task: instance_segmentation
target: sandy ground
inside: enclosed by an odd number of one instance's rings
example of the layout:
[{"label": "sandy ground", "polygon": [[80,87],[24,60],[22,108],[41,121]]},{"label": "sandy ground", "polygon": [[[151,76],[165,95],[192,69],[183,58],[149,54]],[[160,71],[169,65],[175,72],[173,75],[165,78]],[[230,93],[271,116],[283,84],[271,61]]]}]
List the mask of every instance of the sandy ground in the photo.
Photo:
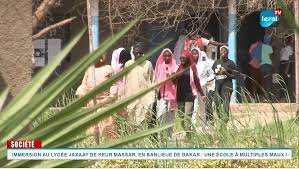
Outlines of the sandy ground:
[{"label": "sandy ground", "polygon": [[231,126],[235,125],[238,129],[243,127],[244,125],[250,128],[253,128],[256,123],[260,123],[260,124],[264,125],[275,122],[276,118],[282,121],[293,119],[296,117],[296,104],[281,103],[269,104],[264,103],[260,103],[258,104],[232,104],[231,107],[232,112],[231,113],[232,117],[231,118]]},{"label": "sandy ground", "polygon": [[[265,103],[258,103],[254,104],[232,104],[230,105],[231,115],[230,120],[228,126],[228,128],[233,128],[239,130],[241,130],[245,128],[254,128],[256,124],[266,125],[272,123],[273,123],[278,119],[282,121],[286,121],[291,119],[295,119],[296,115],[296,104],[282,103],[269,104]],[[177,132],[172,136],[178,140],[184,140],[185,136],[185,132],[181,131],[183,132]],[[197,132],[203,132],[203,131],[202,127],[198,126],[196,129]],[[214,113],[214,117],[216,116]]]}]

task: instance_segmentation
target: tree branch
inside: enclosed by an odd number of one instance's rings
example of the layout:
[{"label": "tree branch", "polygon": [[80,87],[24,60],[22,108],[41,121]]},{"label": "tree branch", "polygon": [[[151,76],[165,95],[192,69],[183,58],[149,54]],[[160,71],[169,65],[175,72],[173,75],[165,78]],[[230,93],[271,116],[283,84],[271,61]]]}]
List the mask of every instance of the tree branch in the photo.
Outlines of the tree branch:
[{"label": "tree branch", "polygon": [[108,8],[109,20],[110,28],[112,36],[114,35],[113,27],[111,15],[111,0],[109,0],[109,10]]},{"label": "tree branch", "polygon": [[40,23],[46,16],[51,8],[54,7],[54,6],[57,1],[58,0],[43,0],[43,1],[39,6],[34,13],[33,18],[32,28],[33,32],[36,31],[37,28]]},{"label": "tree branch", "polygon": [[75,19],[77,18],[75,17],[71,17],[73,18],[66,19],[64,20],[49,26],[43,29],[39,32],[33,35],[32,39],[34,40],[39,38],[46,34],[50,31],[57,28],[65,25],[70,23]]}]

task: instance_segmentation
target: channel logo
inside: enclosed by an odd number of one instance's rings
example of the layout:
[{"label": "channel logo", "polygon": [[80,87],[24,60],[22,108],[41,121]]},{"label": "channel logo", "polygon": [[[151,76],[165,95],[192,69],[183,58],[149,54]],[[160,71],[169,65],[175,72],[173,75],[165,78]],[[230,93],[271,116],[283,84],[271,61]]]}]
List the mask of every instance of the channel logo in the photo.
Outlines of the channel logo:
[{"label": "channel logo", "polygon": [[282,14],[282,10],[280,9],[276,9],[274,10],[264,10],[260,11],[260,21],[259,19],[260,26],[264,28],[269,27],[274,27],[278,26],[280,19],[280,18]]}]

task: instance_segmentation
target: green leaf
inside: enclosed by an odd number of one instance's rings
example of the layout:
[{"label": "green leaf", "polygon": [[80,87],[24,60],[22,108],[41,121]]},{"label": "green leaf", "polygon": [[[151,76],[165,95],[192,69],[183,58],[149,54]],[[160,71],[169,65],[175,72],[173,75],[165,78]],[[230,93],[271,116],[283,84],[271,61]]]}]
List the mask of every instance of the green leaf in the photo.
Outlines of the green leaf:
[{"label": "green leaf", "polygon": [[[160,132],[168,128],[173,126],[175,124],[168,124],[170,125],[159,126],[152,129],[135,134],[134,135],[123,138],[116,140],[112,143],[105,144],[100,146],[105,148],[118,147],[131,143],[135,141],[146,137],[150,135],[155,133]],[[47,161],[34,167],[42,168],[45,167],[84,167],[89,166],[95,163],[95,161],[88,161],[90,162],[76,160],[72,161],[73,160],[64,160],[60,161]]]},{"label": "green leaf", "polygon": [[[163,47],[171,41],[167,39],[167,41],[161,44],[161,45],[150,52],[142,58],[130,66],[126,68],[121,72],[114,75],[95,88],[89,92],[84,96],[73,103],[61,111],[61,112],[57,113],[57,116],[54,116],[37,128],[35,130],[31,131],[29,137],[33,137],[37,135],[43,135],[48,132],[47,131],[49,128],[54,127],[58,125],[63,125],[67,122],[73,119],[78,119],[79,115],[81,119],[82,115],[75,110],[78,109],[78,105],[82,105],[82,101],[85,104],[92,98],[98,94],[99,92],[103,91],[108,87],[106,86],[110,86],[114,83],[121,77],[126,74],[131,70],[137,65],[141,63],[154,53],[161,49]],[[87,114],[86,112],[82,113],[83,114]]]},{"label": "green leaf", "polygon": [[282,14],[285,19],[286,19],[287,23],[290,27],[290,28],[295,30],[297,33],[298,35],[299,33],[299,27],[296,23],[294,16],[291,11],[288,7],[286,3],[284,2],[286,1],[280,0],[278,2],[278,6],[280,6],[282,8],[283,12],[283,14]]},{"label": "green leaf", "polygon": [[[52,168],[61,166],[65,164],[69,164],[70,162],[74,162],[74,160],[48,160],[44,161],[38,160],[12,160],[14,161],[10,161],[4,166],[2,167],[7,168],[16,168],[20,167],[25,168]],[[84,164],[79,164],[77,163],[78,167],[79,166]],[[78,161],[82,163],[85,161]]]},{"label": "green leaf", "polygon": [[70,51],[77,43],[83,35],[85,33],[86,29],[84,29],[76,36],[75,37],[66,47],[53,58],[49,64],[42,69],[31,81],[27,86],[22,89],[18,95],[12,100],[0,114],[2,118],[0,120],[0,128],[4,128],[5,124],[9,124],[9,119],[19,113],[17,112],[22,109],[25,105],[29,103],[34,94],[38,91],[43,84],[48,78],[55,69],[67,55]]},{"label": "green leaf", "polygon": [[[48,88],[47,88],[40,94],[32,99],[30,104],[26,107],[25,108],[23,112],[19,112],[18,116],[14,118],[14,119],[11,123],[7,123],[8,127],[6,127],[7,132],[6,133],[2,131],[0,132],[4,133],[0,139],[2,142],[3,146],[8,137],[14,135],[18,132],[13,128],[16,126],[19,126],[19,122],[24,119],[30,120],[29,122],[33,119],[33,115],[34,116],[48,106],[48,105],[52,100],[53,93],[57,92],[56,94],[58,95],[60,93],[56,91],[58,91],[62,85],[67,84],[64,82],[66,82],[65,78],[68,78],[75,71],[82,67],[82,61],[74,66],[73,66],[71,70],[64,74],[60,79],[56,80],[50,84]],[[98,51],[102,49],[104,48],[100,49],[98,49],[91,54],[93,56],[99,53]],[[1,158],[3,158],[5,153],[7,152],[3,153],[0,153],[0,159]],[[90,59],[90,57],[85,57],[82,59]],[[18,128],[21,129],[26,125],[23,125]],[[15,133],[8,132],[14,129],[13,131]],[[73,77],[77,76],[78,78],[78,74],[75,74]],[[5,134],[8,135],[9,133],[9,136],[5,137],[4,138]],[[26,114],[31,113],[31,115],[27,115],[26,116]],[[80,105],[76,105],[80,107],[82,106]],[[0,152],[4,151],[0,149]],[[104,53],[103,49],[101,52]],[[82,72],[84,71],[83,69]]]},{"label": "green leaf", "polygon": [[52,134],[49,134],[47,139],[43,140],[44,145],[46,146],[51,143],[55,141],[62,140],[63,137],[74,137],[78,132],[82,132],[86,130],[86,129],[91,126],[89,125],[101,120],[119,110],[133,101],[139,98],[139,97],[153,89],[153,87],[150,88],[142,91],[132,97],[129,97],[123,100],[113,104],[104,109],[99,112],[94,113],[87,116],[83,118],[79,121],[71,124],[67,126],[65,126],[64,130],[56,132]]},{"label": "green leaf", "polygon": [[[4,167],[11,167],[9,168],[16,167],[22,165],[22,166],[39,168],[48,167],[63,167],[59,165],[73,167],[83,167],[88,166],[93,164],[95,162],[90,161],[86,163],[84,161],[74,160],[58,160],[60,161],[55,160],[43,161],[42,163],[35,165],[30,165],[33,161],[15,160],[14,159],[13,163],[9,163]],[[159,126],[152,129],[135,134],[134,135],[123,138],[118,139],[111,143],[100,145],[100,147],[107,148],[118,147],[131,143],[135,141],[146,137],[152,134],[157,133],[166,129],[173,126],[175,124],[167,124],[169,125]],[[78,141],[82,141],[80,140],[86,138],[89,136],[85,137],[82,137],[78,138]],[[64,147],[67,145],[59,145],[57,147]],[[74,163],[76,161],[79,163]],[[76,139],[72,140],[75,141],[75,140]]]},{"label": "green leaf", "polygon": [[43,140],[43,145],[46,146],[51,145],[55,141],[63,141],[64,136],[65,137],[75,137],[78,133],[83,132],[92,124],[97,122],[103,119],[108,116],[112,115],[113,113],[118,111],[140,97],[157,87],[163,83],[170,79],[166,79],[165,81],[161,81],[160,83],[155,84],[150,87],[139,92],[133,95],[123,99],[118,102],[111,105],[95,113],[89,114],[78,121],[75,122],[67,125],[64,125],[64,130],[58,131],[54,133],[48,133],[47,138],[48,139]]},{"label": "green leaf", "polygon": [[44,161],[39,164],[31,166],[31,168],[54,168],[67,163],[70,162],[72,162],[72,160],[46,160],[48,161]]},{"label": "green leaf", "polygon": [[[13,118],[12,121],[16,122],[17,121],[23,121],[15,127],[16,125],[12,123],[8,123],[11,125],[7,127],[7,132],[3,134],[0,144],[3,144],[6,140],[15,136],[40,113],[63,91],[67,88],[73,85],[74,82],[85,69],[98,59],[98,57],[106,51],[110,47],[120,38],[138,21],[136,20],[131,23],[125,28],[121,31],[112,39],[108,41],[102,46],[104,47],[99,48],[93,52],[90,56],[85,57],[87,60],[83,60],[77,64],[70,70],[63,75],[55,81],[49,85],[49,88],[46,88],[41,94],[34,98],[32,104],[28,105],[23,112]],[[77,105],[77,108],[83,106],[81,105]]]},{"label": "green leaf", "polygon": [[96,161],[79,160],[51,160],[49,161],[45,161],[38,165],[32,166],[35,168],[52,168],[56,167],[61,168],[81,168],[88,167],[94,164]]},{"label": "green leaf", "polygon": [[[53,116],[46,122],[36,128],[28,130],[24,130],[34,119],[43,113],[56,98],[63,92],[70,88],[83,74],[89,66],[93,64],[101,55],[124,35],[140,18],[139,17],[123,29],[115,36],[106,40],[99,48],[83,58],[68,70],[55,80],[50,83],[43,91],[38,91],[62,60],[69,52],[74,45],[78,42],[84,31],[79,34],[56,56],[54,60],[38,73],[32,80],[4,109],[0,114],[0,126],[1,130],[0,145],[0,165],[7,167],[19,167],[23,166],[30,167],[42,166],[49,167],[66,167],[75,165],[84,167],[89,164],[78,161],[67,160],[63,161],[50,161],[18,160],[6,161],[6,148],[3,146],[7,139],[17,139],[30,138],[34,139],[41,138],[45,147],[53,147],[70,146],[87,138],[89,136],[76,137],[87,129],[92,123],[103,120],[106,117],[111,115],[155,88],[163,82],[153,85],[149,88],[145,89],[134,95],[119,101],[119,102],[112,104],[95,113],[90,113],[97,110],[101,105],[91,108],[81,110],[81,107],[98,94],[108,88],[137,65],[164,46],[168,41],[149,53],[149,55],[137,61],[132,65],[112,77],[88,93],[83,97],[77,100]],[[165,129],[165,126],[152,129],[146,132],[136,134],[127,138],[123,138],[108,146],[114,146],[123,145],[141,138],[143,138],[152,133]],[[2,102],[7,94],[6,91],[0,95],[0,109]],[[87,114],[78,114],[83,112]]]},{"label": "green leaf", "polygon": [[106,143],[108,144],[101,145],[101,147],[108,148],[115,147],[119,147],[133,142],[140,139],[148,136],[152,134],[160,132],[170,127],[174,126],[174,124],[169,124],[167,125],[159,126],[152,129],[151,129],[135,134],[134,135],[119,139],[111,143]]},{"label": "green leaf", "polygon": [[59,144],[55,144],[57,145],[52,147],[54,148],[57,147],[68,147],[72,146],[77,143],[82,141],[91,137],[90,135],[86,136],[83,136],[71,139],[66,141]]},{"label": "green leaf", "polygon": [[[106,41],[104,43],[101,47],[97,49],[89,56],[84,57],[91,60],[86,61],[88,66],[89,65],[91,64],[98,59],[96,58],[98,57],[94,58],[94,54],[100,55],[104,53],[107,49],[130,29],[138,20],[137,18],[135,21],[130,24],[124,29],[122,31],[115,35],[113,39],[109,39]],[[58,115],[51,118],[40,126],[38,127],[40,128],[36,128],[37,130],[44,127],[49,125],[53,123],[51,122],[56,122],[59,118],[63,118],[64,114],[70,111],[72,111],[82,107],[86,105],[85,104],[92,98],[88,98],[84,97],[79,99],[82,102],[77,101],[72,104],[61,111]],[[69,71],[69,74],[66,74],[64,78],[60,79],[59,80],[60,83],[57,84],[55,83],[49,86],[53,89],[48,92],[54,92],[57,87],[62,85],[66,83],[66,82],[65,78],[76,77],[78,77],[78,70],[81,70],[82,70],[82,66],[84,72],[87,67],[85,65],[79,63],[75,66]],[[54,84],[55,84],[55,87],[52,87]],[[80,75],[81,74],[83,73],[80,71]],[[109,44],[106,43],[110,42],[109,43]],[[105,89],[107,87],[106,85]],[[100,90],[103,91],[103,89]],[[94,94],[93,98],[95,96]]]}]

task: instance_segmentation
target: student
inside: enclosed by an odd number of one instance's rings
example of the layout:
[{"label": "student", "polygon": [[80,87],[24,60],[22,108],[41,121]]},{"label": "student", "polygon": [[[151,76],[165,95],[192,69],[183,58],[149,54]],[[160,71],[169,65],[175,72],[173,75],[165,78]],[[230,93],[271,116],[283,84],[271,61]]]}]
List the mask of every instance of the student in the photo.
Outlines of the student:
[{"label": "student", "polygon": [[[117,65],[115,65],[115,73],[119,73],[120,72],[124,69],[126,62],[129,62],[127,61],[131,60],[131,56],[130,51],[129,51],[125,49],[123,50],[119,53],[119,60]],[[123,96],[124,88],[124,82],[122,77],[121,79],[117,81],[117,85],[118,97],[121,98],[119,97]]]},{"label": "student", "polygon": [[263,77],[264,86],[263,86],[266,92],[265,95],[269,97],[267,98],[271,101],[272,100],[271,95],[273,85],[272,78],[273,71],[272,70],[272,63],[271,56],[273,53],[273,49],[271,45],[271,37],[267,35],[266,35],[264,39],[264,43],[262,44],[261,61],[261,68],[260,66],[261,73]]},{"label": "student", "polygon": [[[115,72],[115,73],[119,73],[120,72],[124,69],[125,63],[131,59],[131,56],[130,51],[129,51],[125,49],[121,51],[119,55],[119,64],[115,66],[116,71]],[[123,98],[122,97],[124,94],[124,84],[123,77],[116,82],[118,97],[119,100]],[[122,110],[117,114],[120,115],[122,118],[127,119],[128,116],[126,111],[125,110]]]},{"label": "student", "polygon": [[191,135],[190,131],[192,126],[191,121],[195,96],[199,93],[203,98],[205,101],[205,97],[203,91],[202,91],[197,71],[196,66],[193,60],[192,55],[189,51],[183,50],[180,57],[181,63],[177,71],[178,75],[176,79],[177,89],[177,96],[178,112],[181,119],[183,119],[181,123],[182,126],[187,133],[186,134],[187,138],[190,139]]},{"label": "student", "polygon": [[192,51],[190,50],[193,48],[198,48],[202,51],[205,51],[205,48],[203,47],[208,47],[206,46],[211,45],[217,46],[226,45],[226,43],[222,43],[210,40],[207,39],[202,37],[194,32],[192,33],[190,33],[186,38],[184,46],[184,50]]},{"label": "student", "polygon": [[[291,76],[290,75],[290,59],[291,57],[294,53],[294,51],[291,45],[291,37],[287,37],[285,43],[284,47],[281,49],[280,54],[280,59],[279,72],[283,79],[285,83],[285,86],[283,83],[282,88],[288,87],[287,88],[288,93],[290,93],[289,86],[290,81],[289,80]],[[280,95],[280,100],[283,96],[284,98],[284,90],[281,90]]]},{"label": "student", "polygon": [[[174,110],[176,109],[176,86],[175,84],[171,79],[163,84],[161,84],[158,90],[157,112],[157,115],[158,119],[161,115],[162,123],[173,123],[174,121],[175,114]],[[174,55],[169,48],[165,48],[161,53],[157,60],[155,68],[155,79],[158,83],[166,79],[170,76],[175,73],[177,69],[177,65],[175,60]],[[168,137],[172,138],[171,137],[173,132],[173,128],[169,128],[168,131]]]},{"label": "student", "polygon": [[[142,90],[147,88],[153,84],[154,80],[154,76],[153,69],[152,65],[150,61],[146,60],[146,61],[138,65],[127,74],[124,78],[124,97],[129,97],[137,93]],[[130,122],[136,127],[140,126],[149,121],[151,117],[150,110],[152,108],[155,98],[155,92],[151,91],[142,97],[136,100],[127,106],[128,117]],[[144,55],[145,49],[143,43],[139,43],[134,45],[132,53],[133,53],[135,59],[131,59],[127,63],[126,61],[125,67],[132,65],[135,61]]]},{"label": "student", "polygon": [[218,116],[221,121],[221,125],[225,128],[229,120],[229,105],[231,96],[233,89],[232,79],[235,79],[236,66],[235,66],[234,62],[229,59],[228,58],[228,47],[226,46],[221,46],[220,49],[220,59],[216,60],[212,67],[213,70],[216,76],[215,85],[215,89],[214,102],[216,107],[216,111]]},{"label": "student", "polygon": [[252,95],[257,95],[259,90],[259,85],[262,85],[263,82],[262,77],[260,70],[261,51],[262,44],[263,44],[261,40],[257,38],[257,40],[253,43],[250,45],[249,52],[250,56],[249,69],[249,76],[252,78],[250,82],[251,82],[251,91]]},{"label": "student", "polygon": [[[82,81],[82,83],[78,88],[75,94],[81,97],[87,93],[94,88],[94,85],[98,85],[102,83],[114,74],[113,70],[111,66],[105,64],[107,60],[107,56],[105,53],[97,62],[95,65],[94,74],[95,72],[95,78],[90,68],[87,72],[86,72]],[[117,137],[117,134],[115,124],[115,120],[111,115],[104,120],[92,126],[89,130],[94,136],[95,138],[96,143],[99,144],[99,136],[105,136],[109,139],[113,139]],[[112,85],[109,91],[105,91],[96,96],[96,98],[88,102],[87,107],[92,107],[96,104],[102,104],[103,106],[117,99],[117,90],[115,85]]]},{"label": "student", "polygon": [[[202,90],[207,96],[210,91],[214,91],[214,87],[215,87],[213,80],[215,77],[212,67],[214,60],[211,59],[207,57],[206,53],[198,48],[194,48],[191,50],[194,61],[197,63],[196,66],[198,73]],[[212,102],[207,100],[205,103],[202,99],[201,96],[197,96],[194,103],[194,110],[192,118],[195,124],[196,119],[196,115],[199,110],[201,114],[200,118],[202,123],[202,127],[206,128],[204,127],[207,125],[207,121],[212,121],[213,118],[210,117],[212,112],[211,107]],[[210,94],[210,97],[212,97],[212,94]]]}]

